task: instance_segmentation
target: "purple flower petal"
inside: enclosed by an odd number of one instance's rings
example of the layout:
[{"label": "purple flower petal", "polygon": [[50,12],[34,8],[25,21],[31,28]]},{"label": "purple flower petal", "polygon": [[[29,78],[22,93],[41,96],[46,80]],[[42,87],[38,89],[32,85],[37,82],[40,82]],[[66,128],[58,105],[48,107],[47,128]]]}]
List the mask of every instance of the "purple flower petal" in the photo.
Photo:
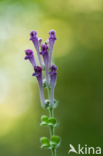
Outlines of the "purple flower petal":
[{"label": "purple flower petal", "polygon": [[45,66],[46,76],[46,81],[48,87],[50,84],[49,79],[48,66],[49,55],[48,54],[48,46],[44,44],[42,44],[41,49],[42,47],[42,51],[40,53],[43,57]]},{"label": "purple flower petal", "polygon": [[38,81],[39,86],[40,96],[42,106],[45,106],[45,102],[43,90],[43,81],[42,72],[42,68],[38,66],[34,66],[35,73],[32,74],[32,76],[36,76]]},{"label": "purple flower petal", "polygon": [[49,38],[49,69],[51,67],[52,63],[52,54],[55,41],[57,38],[55,36],[55,32],[56,31],[53,30],[49,31],[50,38],[49,36],[48,40]]},{"label": "purple flower petal", "polygon": [[54,65],[51,66],[51,71],[49,72],[51,81],[51,93],[50,102],[50,106],[53,107],[54,101],[54,90],[57,77],[57,71],[56,73],[57,67]]},{"label": "purple flower petal", "polygon": [[35,65],[36,67],[36,61],[32,50],[30,49],[26,49],[25,52],[26,55],[24,59],[27,60],[28,58],[34,68]]},{"label": "purple flower petal", "polygon": [[33,43],[37,52],[39,62],[41,67],[43,68],[43,63],[39,53],[39,43],[37,35],[37,32],[35,31],[31,31],[30,34],[30,41],[31,39]]}]

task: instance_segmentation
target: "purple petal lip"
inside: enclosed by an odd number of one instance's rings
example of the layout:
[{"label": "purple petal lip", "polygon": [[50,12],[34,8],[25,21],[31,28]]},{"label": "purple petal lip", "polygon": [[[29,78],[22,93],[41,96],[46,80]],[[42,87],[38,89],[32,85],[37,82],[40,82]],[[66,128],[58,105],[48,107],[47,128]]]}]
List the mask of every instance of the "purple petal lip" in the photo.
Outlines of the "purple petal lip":
[{"label": "purple petal lip", "polygon": [[25,60],[30,59],[30,56],[25,56],[24,58]]},{"label": "purple petal lip", "polygon": [[32,37],[35,37],[37,34],[37,32],[32,30],[30,33],[31,38]]},{"label": "purple petal lip", "polygon": [[[36,76],[37,78],[40,78],[40,81],[42,79],[42,68],[40,66],[34,66],[35,73],[32,74],[32,76]],[[41,76],[39,77],[39,76]],[[41,77],[41,78],[40,77]]]},{"label": "purple petal lip", "polygon": [[42,51],[44,51],[48,50],[48,46],[46,44],[42,44],[41,49],[42,47]]},{"label": "purple petal lip", "polygon": [[25,52],[26,56],[24,58],[25,60],[29,59],[33,57],[33,51],[30,49],[26,49]]},{"label": "purple petal lip", "polygon": [[36,77],[40,76],[40,74],[34,73],[33,72],[32,76],[36,76]]},{"label": "purple petal lip", "polygon": [[26,55],[28,56],[33,54],[33,51],[30,49],[26,49],[25,52]]},{"label": "purple petal lip", "polygon": [[53,75],[57,75],[57,72],[56,71],[52,71],[48,73],[52,76]]},{"label": "purple petal lip", "polygon": [[30,33],[30,40],[35,40],[37,36],[37,32],[32,30]]},{"label": "purple petal lip", "polygon": [[49,32],[50,38],[49,36],[49,40],[56,40],[57,38],[55,36],[55,32],[56,34],[55,30],[50,30]]},{"label": "purple petal lip", "polygon": [[50,30],[49,33],[49,35],[55,35],[56,31],[55,33],[55,30]]},{"label": "purple petal lip", "polygon": [[35,72],[40,73],[42,73],[42,68],[39,66],[34,66],[34,68]]},{"label": "purple petal lip", "polygon": [[50,68],[51,72],[55,71],[56,73],[57,67],[54,65],[53,64]]},{"label": "purple petal lip", "polygon": [[42,47],[42,51],[38,53],[42,54],[40,55],[48,54],[48,46],[46,44],[42,44],[41,49]]},{"label": "purple petal lip", "polygon": [[42,75],[42,68],[38,66],[34,66],[35,73],[32,74],[32,76],[37,76],[37,77],[41,75]]},{"label": "purple petal lip", "polygon": [[58,39],[54,36],[51,36],[47,39],[52,40],[56,40]]}]

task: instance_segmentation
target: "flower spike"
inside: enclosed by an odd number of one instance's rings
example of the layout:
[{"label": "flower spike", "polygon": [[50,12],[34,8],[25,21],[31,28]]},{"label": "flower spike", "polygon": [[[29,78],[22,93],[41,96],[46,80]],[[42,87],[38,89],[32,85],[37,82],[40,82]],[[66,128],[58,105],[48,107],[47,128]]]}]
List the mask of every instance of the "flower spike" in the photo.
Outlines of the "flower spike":
[{"label": "flower spike", "polygon": [[42,51],[40,53],[43,57],[45,66],[46,76],[46,81],[48,87],[50,84],[49,79],[48,66],[49,55],[48,54],[48,46],[46,44],[42,44],[41,49],[42,47]]},{"label": "flower spike", "polygon": [[[56,149],[60,144],[61,141],[59,136],[56,136],[54,133],[55,128],[57,128],[59,124],[54,116],[54,108],[56,108],[58,104],[57,100],[54,99],[54,93],[57,76],[57,67],[54,65],[52,65],[52,55],[54,44],[56,39],[54,30],[50,30],[52,31],[49,31],[49,37],[43,45],[42,42],[42,38],[40,38],[38,39],[36,31],[31,31],[30,34],[30,39],[33,43],[37,53],[40,66],[37,66],[33,52],[31,49],[26,49],[25,52],[26,55],[24,59],[26,60],[29,59],[34,69],[34,74],[33,72],[32,76],[36,76],[38,82],[40,98],[41,106],[44,108],[49,110],[49,117],[48,117],[44,115],[41,118],[42,121],[40,125],[46,126],[50,128],[50,140],[47,139],[49,138],[43,137],[40,140],[42,144],[41,148],[47,148],[52,150],[52,156],[56,156]],[[43,89],[46,88],[48,93],[48,98],[49,99],[45,100]],[[44,69],[46,80],[45,78],[43,79],[44,74],[43,76],[42,72]],[[43,61],[42,63],[42,58],[43,56]],[[42,57],[41,56],[42,54]]]},{"label": "flower spike", "polygon": [[57,38],[55,37],[55,33],[57,33],[53,30],[50,30],[49,33],[50,37],[48,38],[49,40],[49,69],[51,67],[52,63],[52,54],[55,41]]},{"label": "flower spike", "polygon": [[52,65],[50,69],[52,71],[49,72],[51,80],[51,95],[50,102],[50,106],[53,107],[54,103],[54,90],[57,76],[57,71],[56,73],[57,67],[54,65]]},{"label": "flower spike", "polygon": [[43,68],[43,63],[39,53],[39,43],[37,35],[37,32],[35,31],[31,31],[30,34],[30,41],[31,39],[33,43],[37,52],[39,62],[41,67]]},{"label": "flower spike", "polygon": [[45,106],[45,102],[43,90],[43,81],[42,72],[42,68],[38,66],[34,66],[35,73],[32,74],[32,76],[36,76],[38,81],[40,93],[41,103],[44,108]]},{"label": "flower spike", "polygon": [[26,55],[24,59],[27,60],[28,58],[34,68],[35,65],[36,67],[36,61],[32,50],[30,49],[26,49],[25,52]]}]

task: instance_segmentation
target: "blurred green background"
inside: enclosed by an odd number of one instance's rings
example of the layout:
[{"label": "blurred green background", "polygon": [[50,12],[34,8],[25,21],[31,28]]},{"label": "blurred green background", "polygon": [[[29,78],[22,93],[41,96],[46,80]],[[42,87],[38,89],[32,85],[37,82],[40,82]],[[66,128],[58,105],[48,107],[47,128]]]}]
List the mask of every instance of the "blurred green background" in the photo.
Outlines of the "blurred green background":
[{"label": "blurred green background", "polygon": [[[69,144],[71,144],[77,149],[79,143],[84,147],[86,143],[90,147],[103,147],[103,0],[33,0],[26,1],[28,0],[0,0],[0,156],[30,156],[43,155],[47,156],[51,155],[51,151],[42,149],[40,147],[40,142],[39,138],[43,136],[49,137],[49,129],[41,126],[40,125],[42,115],[48,115],[48,110],[43,110],[40,105],[40,100],[37,80],[32,76],[33,70],[31,64],[27,61],[24,60],[24,50],[28,48],[33,49],[37,60],[36,53],[32,43],[29,39],[29,32],[35,29],[38,33],[38,37],[42,37],[44,42],[48,37],[48,31],[55,28],[57,40],[54,47],[53,57],[55,63],[58,67],[58,74],[57,83],[55,91],[55,99],[59,99],[59,105],[55,110],[55,116],[60,123],[60,126],[56,129],[55,134],[61,136],[62,140],[61,145],[57,150],[57,156],[68,156]],[[71,155],[76,156],[72,152]]]}]

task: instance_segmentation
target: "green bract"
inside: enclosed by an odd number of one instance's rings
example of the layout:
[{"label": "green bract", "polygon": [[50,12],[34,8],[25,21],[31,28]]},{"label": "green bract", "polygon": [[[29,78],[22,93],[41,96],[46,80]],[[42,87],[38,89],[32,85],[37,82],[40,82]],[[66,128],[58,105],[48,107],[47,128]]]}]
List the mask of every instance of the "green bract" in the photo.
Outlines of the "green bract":
[{"label": "green bract", "polygon": [[58,105],[58,101],[54,99],[54,103],[53,108],[56,108]]}]

